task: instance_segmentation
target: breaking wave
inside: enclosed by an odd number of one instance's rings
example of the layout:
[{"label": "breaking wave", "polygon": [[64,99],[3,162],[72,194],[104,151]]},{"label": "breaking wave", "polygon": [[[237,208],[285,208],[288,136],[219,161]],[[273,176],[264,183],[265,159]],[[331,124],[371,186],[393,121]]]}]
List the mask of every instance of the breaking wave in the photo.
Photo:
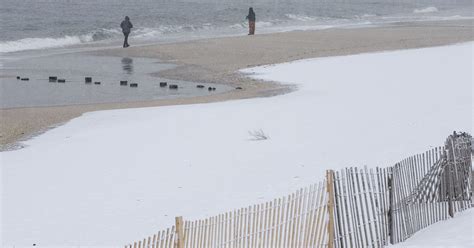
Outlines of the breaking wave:
[{"label": "breaking wave", "polygon": [[15,41],[9,41],[0,43],[0,53],[16,52],[21,51],[28,50],[43,49],[50,48],[61,47],[83,43],[92,41],[91,37],[71,36],[66,36],[61,38],[28,38],[22,39]]},{"label": "breaking wave", "polygon": [[435,7],[425,7],[427,8],[420,9],[416,9],[412,12],[416,14],[425,13],[429,13],[438,12],[438,9]]},{"label": "breaking wave", "polygon": [[[101,41],[110,41],[123,39],[121,30],[117,28],[118,29],[100,29],[90,33],[82,35],[67,35],[63,37],[28,38],[20,39],[20,40],[0,42],[0,53],[6,53],[23,51],[66,47],[69,46]],[[162,35],[184,32],[192,32],[202,30],[208,30],[213,28],[209,22],[201,25],[187,25],[165,26],[161,26],[154,28],[137,28],[132,32],[131,37],[139,39],[151,39],[156,38]]]},{"label": "breaking wave", "polygon": [[67,35],[63,37],[55,38],[50,37],[42,38],[26,38],[14,41],[8,41],[0,43],[0,53],[18,52],[20,51],[33,50],[53,48],[57,48],[86,43],[103,40],[111,39],[121,34],[119,30],[106,29],[102,29],[91,33],[83,35]]},{"label": "breaking wave", "polygon": [[354,15],[354,18],[359,19],[365,19],[374,18],[378,16],[374,14],[364,14],[362,15]]},{"label": "breaking wave", "polygon": [[288,14],[284,15],[290,19],[300,21],[313,21],[318,19],[315,17],[308,16],[304,15],[290,14]]},{"label": "breaking wave", "polygon": [[[265,27],[271,27],[275,25],[275,23],[271,21],[257,21],[256,24],[256,26],[260,28]],[[247,29],[248,27],[248,23],[246,22],[240,22],[242,23],[238,23],[228,26],[231,29]]]},{"label": "breaking wave", "polygon": [[203,23],[205,24],[197,25],[185,25],[165,26],[161,26],[154,28],[143,28],[135,30],[132,33],[132,37],[142,39],[149,39],[158,37],[160,35],[172,34],[184,32],[190,32],[213,29],[213,27],[211,23]]}]

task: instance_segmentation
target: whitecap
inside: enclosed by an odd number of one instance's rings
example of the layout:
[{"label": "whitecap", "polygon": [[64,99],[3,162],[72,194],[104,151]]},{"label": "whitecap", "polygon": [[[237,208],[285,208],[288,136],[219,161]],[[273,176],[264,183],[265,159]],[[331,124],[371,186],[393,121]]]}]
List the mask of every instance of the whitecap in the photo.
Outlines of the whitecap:
[{"label": "whitecap", "polygon": [[86,42],[90,42],[93,41],[92,35],[86,35],[82,36],[66,36],[59,38],[26,38],[14,41],[8,41],[0,43],[0,53],[5,53],[22,51],[29,50],[43,49],[61,47],[79,44]]},{"label": "whitecap", "polygon": [[296,20],[299,21],[313,21],[317,19],[318,18],[304,15],[290,14],[288,14],[284,15],[290,19]]},{"label": "whitecap", "polygon": [[430,6],[432,7],[428,7],[421,9],[416,9],[412,12],[416,14],[429,13],[438,12],[438,9],[436,7]]}]

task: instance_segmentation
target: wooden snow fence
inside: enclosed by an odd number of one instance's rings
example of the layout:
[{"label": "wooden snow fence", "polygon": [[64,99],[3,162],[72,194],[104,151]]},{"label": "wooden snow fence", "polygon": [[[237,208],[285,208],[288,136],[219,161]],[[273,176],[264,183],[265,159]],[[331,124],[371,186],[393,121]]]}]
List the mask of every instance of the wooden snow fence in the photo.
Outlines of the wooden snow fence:
[{"label": "wooden snow fence", "polygon": [[335,212],[334,217],[336,225],[335,228],[335,247],[382,247],[388,244],[389,228],[389,217],[388,213],[390,208],[389,191],[389,179],[391,172],[390,168],[381,168],[369,169],[365,167],[362,169],[351,167],[335,172],[335,189],[334,193],[335,203]]},{"label": "wooden snow fence", "polygon": [[271,201],[235,210],[202,220],[188,221],[183,221],[181,217],[177,217],[175,226],[152,236],[125,246],[127,248],[196,247],[320,247],[327,246],[328,238],[329,213],[328,208],[328,185],[333,186],[324,181],[301,189],[290,195]]},{"label": "wooden snow fence", "polygon": [[471,181],[472,162],[471,157],[471,137],[466,134],[452,134],[446,141],[445,146],[433,149],[425,153],[408,158],[395,165],[392,170],[393,193],[391,197],[391,217],[392,243],[398,243],[404,241],[418,231],[436,222],[452,217],[457,213],[470,208],[472,196]]},{"label": "wooden snow fence", "polygon": [[418,231],[438,221],[447,219],[472,206],[472,161],[471,136],[465,133],[455,134],[448,136],[444,147],[437,147],[426,152],[405,159],[391,167],[383,168],[351,167],[336,171],[328,170],[324,181],[299,190],[285,197],[239,209],[205,219],[189,221],[177,216],[175,225],[144,239],[125,246],[125,248],[197,247],[329,247],[381,247],[402,242]]}]

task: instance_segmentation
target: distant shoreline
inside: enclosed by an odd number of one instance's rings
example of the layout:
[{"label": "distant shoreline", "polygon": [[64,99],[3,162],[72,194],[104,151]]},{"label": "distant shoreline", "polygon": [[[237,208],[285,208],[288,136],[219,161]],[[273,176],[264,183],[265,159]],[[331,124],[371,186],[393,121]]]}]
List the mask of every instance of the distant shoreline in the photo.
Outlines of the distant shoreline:
[{"label": "distant shoreline", "polygon": [[21,141],[50,128],[66,122],[87,112],[100,110],[203,103],[259,97],[271,96],[291,91],[291,87],[269,82],[256,81],[240,74],[238,70],[249,67],[287,62],[302,59],[405,49],[439,46],[465,42],[474,40],[474,20],[448,21],[400,23],[387,26],[350,29],[332,29],[312,31],[296,31],[258,35],[207,39],[169,44],[143,45],[126,49],[105,49],[88,53],[108,56],[157,58],[167,63],[178,64],[176,68],[160,72],[159,76],[164,78],[197,82],[225,84],[234,87],[242,87],[243,89],[212,96],[125,103],[115,103],[82,105],[4,109],[0,109],[0,150],[15,149],[15,142]]}]

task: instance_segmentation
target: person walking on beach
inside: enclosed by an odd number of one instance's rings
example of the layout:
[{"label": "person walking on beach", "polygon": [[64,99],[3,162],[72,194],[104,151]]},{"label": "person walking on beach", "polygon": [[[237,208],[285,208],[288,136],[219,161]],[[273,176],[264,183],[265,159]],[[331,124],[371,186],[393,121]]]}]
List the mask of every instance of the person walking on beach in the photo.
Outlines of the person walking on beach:
[{"label": "person walking on beach", "polygon": [[128,37],[131,31],[131,28],[133,28],[133,26],[128,16],[125,16],[125,18],[121,23],[120,25],[122,29],[122,31],[124,35],[124,42],[123,46],[124,48],[129,47],[128,41]]},{"label": "person walking on beach", "polygon": [[255,12],[254,12],[252,7],[249,8],[249,13],[247,17],[246,18],[249,22],[249,34],[247,35],[254,35],[255,33],[255,25],[256,17]]}]

